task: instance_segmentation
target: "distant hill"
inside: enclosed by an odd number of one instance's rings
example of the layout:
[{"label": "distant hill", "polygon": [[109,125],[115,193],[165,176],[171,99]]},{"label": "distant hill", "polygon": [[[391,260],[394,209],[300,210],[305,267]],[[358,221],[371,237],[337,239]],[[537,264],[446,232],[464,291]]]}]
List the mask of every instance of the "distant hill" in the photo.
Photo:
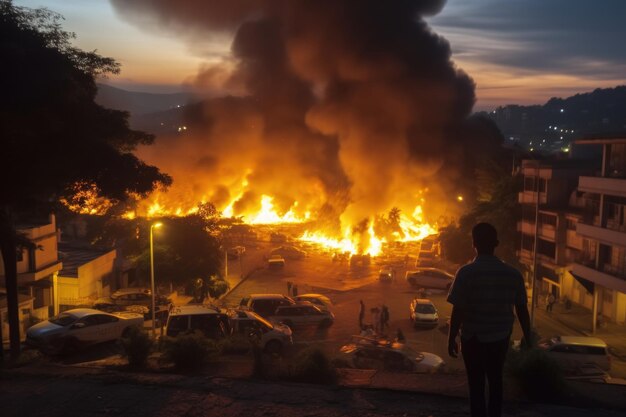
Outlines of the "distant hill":
[{"label": "distant hill", "polygon": [[187,104],[191,97],[190,93],[174,93],[166,94],[135,92],[126,90],[103,84],[98,84],[98,93],[96,97],[96,102],[106,107],[119,110],[124,110],[130,112],[133,117],[170,110]]},{"label": "distant hill", "polygon": [[508,143],[517,143],[525,147],[548,151],[556,150],[569,147],[571,141],[587,135],[626,132],[626,86],[619,86],[614,88],[597,89],[592,92],[579,94],[566,98],[552,98],[543,105],[524,106],[518,105],[509,105],[498,107],[495,111],[482,114],[492,119],[498,125]]}]

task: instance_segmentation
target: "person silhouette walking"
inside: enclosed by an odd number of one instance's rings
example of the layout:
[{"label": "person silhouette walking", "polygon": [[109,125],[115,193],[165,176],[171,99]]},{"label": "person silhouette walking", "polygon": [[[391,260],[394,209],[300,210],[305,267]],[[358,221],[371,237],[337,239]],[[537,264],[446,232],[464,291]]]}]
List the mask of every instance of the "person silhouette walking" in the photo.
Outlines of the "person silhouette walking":
[{"label": "person silhouette walking", "polygon": [[[522,344],[526,348],[531,342],[529,313],[527,306],[527,296],[523,278],[519,271],[503,262],[493,254],[499,243],[496,229],[489,223],[477,223],[472,230],[473,245],[476,252],[476,258],[470,263],[460,268],[456,274],[447,299],[453,306],[448,341],[448,352],[450,356],[456,358],[459,352],[457,337],[460,330],[461,338],[460,347],[467,374],[470,398],[471,417],[501,417],[503,390],[503,368],[514,321],[514,309],[523,331],[524,337]],[[485,380],[488,381],[489,390],[488,403],[485,398]]]}]

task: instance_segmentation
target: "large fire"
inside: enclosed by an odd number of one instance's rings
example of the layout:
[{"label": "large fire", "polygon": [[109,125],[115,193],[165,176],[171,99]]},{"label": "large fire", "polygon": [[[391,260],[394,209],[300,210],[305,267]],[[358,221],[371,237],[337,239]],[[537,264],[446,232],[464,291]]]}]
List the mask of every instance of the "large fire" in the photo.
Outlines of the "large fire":
[{"label": "large fire", "polygon": [[[385,233],[377,233],[377,229],[381,220],[381,215],[373,219],[366,219],[366,223],[357,226],[350,224],[342,225],[341,230],[325,230],[317,228],[312,208],[295,201],[286,211],[280,212],[273,202],[274,197],[263,194],[258,202],[258,209],[242,213],[236,213],[235,206],[244,193],[240,193],[223,207],[217,207],[223,218],[239,217],[247,224],[256,225],[303,224],[305,231],[299,236],[299,240],[312,243],[337,252],[353,254],[367,254],[371,256],[377,256],[381,254],[384,243],[419,241],[430,235],[437,233],[437,225],[426,222],[423,213],[422,205],[415,206],[410,215],[397,209],[394,219],[395,227]],[[168,216],[184,216],[196,213],[199,207],[188,204],[168,204],[167,194],[157,193],[152,199],[148,199],[139,202],[135,210],[126,212],[122,217],[132,219],[138,216],[149,218]],[[80,212],[95,212],[89,208],[82,207]],[[420,202],[424,204],[424,198],[420,197]]]}]

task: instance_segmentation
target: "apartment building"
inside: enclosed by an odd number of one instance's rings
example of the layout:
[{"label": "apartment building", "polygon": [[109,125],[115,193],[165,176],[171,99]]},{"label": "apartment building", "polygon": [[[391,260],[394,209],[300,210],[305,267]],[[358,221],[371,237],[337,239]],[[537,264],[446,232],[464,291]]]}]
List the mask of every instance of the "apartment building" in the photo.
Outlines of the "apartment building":
[{"label": "apartment building", "polygon": [[581,221],[577,222],[576,233],[582,238],[583,244],[581,255],[572,265],[572,275],[588,282],[587,286],[593,290],[592,305],[593,316],[601,315],[611,321],[622,323],[626,323],[626,135],[619,137],[590,138],[576,141],[577,145],[602,146],[602,164],[599,170],[590,175],[581,175],[579,179],[578,191],[584,193],[585,207]]},{"label": "apartment building", "polygon": [[576,233],[576,225],[582,216],[584,201],[577,189],[578,178],[581,172],[593,173],[593,162],[569,160],[546,161],[526,160],[522,162],[521,172],[524,178],[523,189],[517,198],[522,207],[522,217],[518,222],[518,230],[521,236],[520,248],[518,254],[521,263],[527,265],[527,282],[531,285],[535,240],[537,246],[537,276],[538,282],[536,288],[539,297],[552,293],[558,298],[563,297],[563,292],[571,287],[568,277],[569,266],[582,250],[582,240]]},{"label": "apartment building", "polygon": [[[523,161],[521,170],[524,177],[524,189],[519,195],[519,201],[522,206],[522,218],[518,223],[518,229],[521,233],[519,259],[532,271],[535,240],[535,230],[537,230],[537,290],[539,298],[551,293],[561,300],[568,299],[593,311],[593,325],[595,329],[598,314],[611,321],[624,324],[626,319],[626,139],[614,138],[595,138],[576,141],[577,145],[602,145],[602,160]],[[533,272],[528,275],[529,283]]]}]

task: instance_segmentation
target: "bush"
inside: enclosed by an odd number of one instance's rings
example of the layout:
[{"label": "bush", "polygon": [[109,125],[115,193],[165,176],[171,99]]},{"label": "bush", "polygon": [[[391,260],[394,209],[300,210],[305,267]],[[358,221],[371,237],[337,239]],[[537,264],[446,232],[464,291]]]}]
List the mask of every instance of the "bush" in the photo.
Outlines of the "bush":
[{"label": "bush", "polygon": [[220,355],[220,348],[216,342],[207,338],[200,332],[181,334],[174,338],[166,338],[163,343],[163,348],[164,358],[168,361],[173,363],[177,369],[185,371],[196,370],[200,369],[207,363],[215,360]]},{"label": "bush", "polygon": [[542,349],[536,349],[518,351],[511,349],[507,357],[506,367],[507,373],[511,375],[526,395],[533,400],[552,402],[559,398],[564,391],[565,385],[565,380],[561,370],[556,362],[546,354]]},{"label": "bush", "polygon": [[334,384],[337,380],[337,376],[335,370],[326,354],[320,348],[308,348],[298,353],[294,359],[292,371],[292,379],[299,382],[303,382],[321,384]]},{"label": "bush", "polygon": [[129,328],[129,329],[121,340],[121,344],[125,355],[128,359],[129,367],[137,369],[145,366],[153,344],[153,342],[148,333],[136,326]]},{"label": "bush", "polygon": [[250,339],[240,334],[234,334],[221,340],[218,343],[221,352],[226,353],[245,353],[249,352],[251,348],[251,344]]}]

